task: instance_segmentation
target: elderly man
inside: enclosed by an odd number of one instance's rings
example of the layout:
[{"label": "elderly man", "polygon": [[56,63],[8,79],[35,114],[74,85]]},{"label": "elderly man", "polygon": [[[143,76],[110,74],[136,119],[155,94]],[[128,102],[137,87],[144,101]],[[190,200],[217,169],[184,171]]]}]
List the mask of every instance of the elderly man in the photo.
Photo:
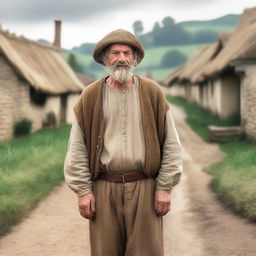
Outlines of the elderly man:
[{"label": "elderly man", "polygon": [[84,90],[74,108],[75,118],[71,131],[66,159],[64,168],[65,178],[68,185],[78,196],[78,206],[81,215],[90,220],[90,232],[91,256],[163,256],[163,229],[162,218],[170,209],[170,199],[171,189],[179,182],[182,169],[181,146],[173,121],[169,106],[159,85],[153,81],[132,74],[133,68],[139,64],[144,56],[144,50],[140,40],[128,31],[120,29],[110,33],[97,43],[93,55],[94,59],[105,66],[109,76],[95,82],[90,85]]}]

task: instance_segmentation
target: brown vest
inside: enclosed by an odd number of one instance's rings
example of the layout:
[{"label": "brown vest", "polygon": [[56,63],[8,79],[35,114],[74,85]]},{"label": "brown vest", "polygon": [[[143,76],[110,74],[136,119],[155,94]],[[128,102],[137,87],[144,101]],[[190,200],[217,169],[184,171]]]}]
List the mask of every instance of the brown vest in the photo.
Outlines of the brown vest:
[{"label": "brown vest", "polygon": [[[142,124],[145,143],[145,163],[143,171],[148,177],[154,177],[157,175],[161,165],[162,152],[165,139],[165,118],[169,105],[160,87],[154,81],[144,78],[137,77],[139,78],[139,94],[141,113]],[[88,152],[90,171],[92,175],[92,179],[95,180],[99,172],[99,165],[100,157],[103,145],[104,126],[103,109],[103,98],[105,90],[105,77],[87,86],[85,90],[82,93],[78,101],[74,107],[74,112],[81,128],[85,135],[85,142]]]}]

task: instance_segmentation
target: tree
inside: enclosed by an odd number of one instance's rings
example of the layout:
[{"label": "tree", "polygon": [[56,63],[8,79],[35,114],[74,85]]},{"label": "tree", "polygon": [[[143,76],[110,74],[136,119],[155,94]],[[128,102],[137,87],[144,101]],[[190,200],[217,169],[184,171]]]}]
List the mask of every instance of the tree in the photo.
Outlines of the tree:
[{"label": "tree", "polygon": [[144,29],[143,26],[142,21],[138,20],[134,22],[133,25],[134,34],[137,35],[143,34],[142,33]]},{"label": "tree", "polygon": [[174,19],[168,16],[162,20],[163,27],[160,26],[158,22],[155,23],[152,31],[152,35],[154,43],[155,46],[170,45],[187,44],[191,42],[190,34],[186,31],[178,24],[175,23]]},{"label": "tree", "polygon": [[70,66],[73,70],[74,71],[80,73],[84,73],[84,69],[83,65],[78,62],[75,55],[76,54],[70,53],[68,57],[68,62]]},{"label": "tree", "polygon": [[153,31],[153,33],[158,31],[162,29],[161,28],[159,24],[159,22],[155,22],[154,26],[153,27],[152,33]]},{"label": "tree", "polygon": [[170,27],[175,25],[175,23],[174,19],[168,16],[166,17],[162,20],[163,27]]},{"label": "tree", "polygon": [[187,61],[187,57],[179,51],[177,50],[171,50],[173,51],[168,51],[163,57],[161,63],[161,67],[165,67],[163,68],[170,67],[175,67],[180,65]]}]

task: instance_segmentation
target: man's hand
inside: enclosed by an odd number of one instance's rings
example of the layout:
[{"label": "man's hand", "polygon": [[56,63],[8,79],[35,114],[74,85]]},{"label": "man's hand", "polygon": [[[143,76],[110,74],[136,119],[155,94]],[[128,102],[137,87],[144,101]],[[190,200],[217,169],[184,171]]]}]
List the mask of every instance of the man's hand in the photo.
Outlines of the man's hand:
[{"label": "man's hand", "polygon": [[166,214],[170,211],[171,201],[171,195],[170,197],[171,192],[165,190],[157,189],[155,192],[155,209],[156,213],[158,216],[162,216]]},{"label": "man's hand", "polygon": [[78,205],[80,213],[80,215],[86,218],[87,219],[91,219],[95,217],[96,208],[95,205],[95,198],[93,194],[91,193],[78,198]]}]

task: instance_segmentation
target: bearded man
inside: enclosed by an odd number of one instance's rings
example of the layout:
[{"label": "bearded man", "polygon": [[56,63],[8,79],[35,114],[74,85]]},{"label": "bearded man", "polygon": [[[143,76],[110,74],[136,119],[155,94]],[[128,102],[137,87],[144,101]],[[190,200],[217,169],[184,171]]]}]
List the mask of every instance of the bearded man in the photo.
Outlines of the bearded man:
[{"label": "bearded man", "polygon": [[99,63],[105,66],[109,75],[87,86],[74,107],[75,119],[72,126],[64,168],[65,178],[68,185],[78,196],[78,206],[81,215],[90,220],[90,239],[92,256],[163,256],[163,229],[162,216],[169,212],[171,199],[171,190],[179,182],[182,170],[181,145],[172,117],[169,106],[159,85],[153,81],[132,74],[132,69],[141,62],[144,56],[144,49],[138,38],[128,31],[120,29],[110,33],[97,43],[93,55],[94,59]]}]

